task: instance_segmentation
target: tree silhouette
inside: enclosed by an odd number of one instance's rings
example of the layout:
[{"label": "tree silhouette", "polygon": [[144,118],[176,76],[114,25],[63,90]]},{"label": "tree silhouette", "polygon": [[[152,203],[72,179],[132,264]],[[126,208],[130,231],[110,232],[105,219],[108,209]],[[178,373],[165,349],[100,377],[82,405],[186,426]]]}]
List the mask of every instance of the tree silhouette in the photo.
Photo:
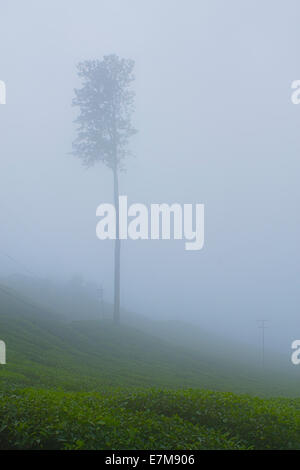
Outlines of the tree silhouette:
[{"label": "tree silhouette", "polygon": [[129,140],[136,132],[131,122],[131,117],[134,107],[134,93],[131,88],[131,84],[134,79],[133,75],[134,61],[120,58],[115,55],[109,55],[100,60],[88,60],[78,64],[78,74],[82,81],[82,88],[75,90],[74,106],[79,106],[80,112],[75,122],[77,126],[77,137],[73,144],[73,154],[79,157],[85,166],[89,167],[98,162],[102,162],[113,171],[114,197],[116,213],[115,265],[114,274],[114,322],[119,324],[120,318],[120,252],[119,221],[119,187],[118,178],[120,170],[124,170],[124,159],[130,153],[128,146]]}]

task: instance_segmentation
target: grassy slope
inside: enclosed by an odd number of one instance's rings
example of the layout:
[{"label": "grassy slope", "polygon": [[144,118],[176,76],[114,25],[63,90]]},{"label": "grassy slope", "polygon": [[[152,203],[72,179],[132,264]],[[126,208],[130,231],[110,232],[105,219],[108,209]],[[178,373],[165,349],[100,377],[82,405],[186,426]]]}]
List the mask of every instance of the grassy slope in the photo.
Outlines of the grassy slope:
[{"label": "grassy slope", "polygon": [[[272,389],[273,394],[289,390],[273,379],[266,383],[238,368],[212,363],[197,352],[188,350],[126,326],[116,328],[107,321],[88,321],[66,322],[11,290],[0,292],[0,338],[6,341],[8,365],[0,367],[0,448],[134,448],[178,449],[231,448],[235,449],[256,448],[299,448],[300,423],[299,412],[300,401],[289,399],[261,399],[228,393],[229,390],[267,393]],[[210,388],[227,392],[200,391],[195,388]],[[195,390],[180,390],[191,387]]]},{"label": "grassy slope", "polygon": [[[0,296],[0,324],[1,338],[7,343],[7,365],[0,370],[0,377],[5,384],[6,378],[11,382],[32,385],[61,386],[65,388],[87,390],[112,386],[148,386],[152,385],[174,387],[213,385],[217,380],[207,364],[202,364],[199,357],[156,338],[129,327],[123,326],[117,328],[108,321],[80,321],[68,323],[28,301],[18,295],[14,298],[3,292]],[[226,384],[226,378],[221,375],[218,382]]]},{"label": "grassy slope", "polygon": [[93,390],[102,389],[112,386],[152,386],[180,388],[195,387],[208,388],[231,391],[259,393],[267,392],[278,393],[298,392],[289,385],[280,384],[276,377],[272,378],[266,384],[258,375],[231,364],[214,361],[202,353],[184,348],[124,325],[116,327],[108,321],[89,320],[85,321],[64,322],[61,316],[57,316],[12,290],[0,291],[0,336],[7,344],[7,365],[0,368],[0,378],[2,384],[9,383],[40,386],[62,387],[69,390]]}]

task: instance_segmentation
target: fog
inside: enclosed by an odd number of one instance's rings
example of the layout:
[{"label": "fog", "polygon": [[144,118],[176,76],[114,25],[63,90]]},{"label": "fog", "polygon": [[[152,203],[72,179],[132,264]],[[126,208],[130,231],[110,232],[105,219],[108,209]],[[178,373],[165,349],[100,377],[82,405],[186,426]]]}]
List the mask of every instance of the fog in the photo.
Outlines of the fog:
[{"label": "fog", "polygon": [[291,103],[291,83],[300,75],[299,42],[299,3],[295,1],[281,2],[192,0],[188,2],[178,1],[96,0],[34,1],[18,2],[14,0],[0,4],[0,77],[7,85],[7,104],[0,107],[1,151],[1,181],[0,192],[1,216],[0,275],[5,277],[17,273],[65,282],[78,273],[88,282],[103,284],[105,302],[113,302],[113,242],[96,239],[96,209],[99,204],[113,201],[113,178],[110,170],[100,164],[87,170],[70,152],[76,133],[74,122],[77,112],[71,105],[75,87],[80,86],[76,70],[76,63],[88,59],[99,59],[110,53],[135,60],[136,109],[133,120],[138,132],[130,144],[135,156],[126,160],[127,171],[120,178],[120,195],[127,195],[129,203],[203,203],[205,207],[205,245],[201,251],[185,251],[183,240],[123,241],[121,252],[121,307],[150,318],[195,323],[207,330],[258,347],[260,339],[258,320],[267,319],[266,350],[278,349],[289,356],[291,340],[299,338],[299,194],[300,108]]}]

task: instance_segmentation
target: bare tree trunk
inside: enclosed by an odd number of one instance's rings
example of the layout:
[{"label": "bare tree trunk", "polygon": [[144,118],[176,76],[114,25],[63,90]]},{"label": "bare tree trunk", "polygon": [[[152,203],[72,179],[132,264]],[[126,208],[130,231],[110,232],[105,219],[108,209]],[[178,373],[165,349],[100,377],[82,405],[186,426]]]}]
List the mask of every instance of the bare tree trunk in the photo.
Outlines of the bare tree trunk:
[{"label": "bare tree trunk", "polygon": [[115,252],[114,283],[114,313],[113,317],[115,325],[120,323],[120,251],[121,245],[120,247],[119,228],[119,196],[118,177],[117,168],[114,171],[114,198],[116,214],[116,233],[115,248]]}]

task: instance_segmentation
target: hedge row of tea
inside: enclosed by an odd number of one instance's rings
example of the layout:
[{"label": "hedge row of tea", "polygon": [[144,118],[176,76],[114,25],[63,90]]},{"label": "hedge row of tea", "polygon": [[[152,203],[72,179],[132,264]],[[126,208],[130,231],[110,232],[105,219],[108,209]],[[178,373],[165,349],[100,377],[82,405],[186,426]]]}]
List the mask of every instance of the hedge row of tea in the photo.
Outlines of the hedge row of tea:
[{"label": "hedge row of tea", "polygon": [[300,449],[300,399],[263,399],[228,393],[190,390],[182,391],[144,390],[94,393],[66,392],[28,389],[3,392],[0,396],[0,449],[194,449]]}]

